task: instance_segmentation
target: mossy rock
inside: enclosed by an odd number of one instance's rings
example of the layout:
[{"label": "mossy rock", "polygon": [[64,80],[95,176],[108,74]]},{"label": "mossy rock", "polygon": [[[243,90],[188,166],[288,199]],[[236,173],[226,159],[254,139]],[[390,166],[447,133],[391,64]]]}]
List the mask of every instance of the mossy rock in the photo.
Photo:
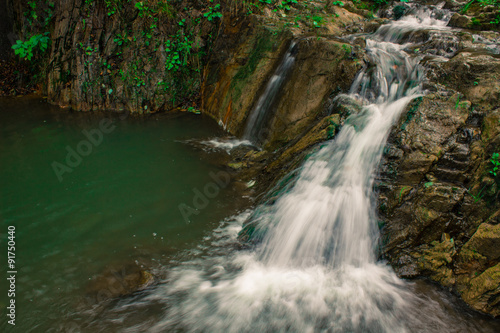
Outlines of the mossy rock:
[{"label": "mossy rock", "polygon": [[448,287],[454,285],[455,281],[452,269],[448,266],[453,262],[453,257],[456,253],[454,240],[447,234],[443,234],[441,242],[434,241],[431,248],[424,250],[422,255],[418,260],[418,265],[419,269],[429,272],[432,279]]},{"label": "mossy rock", "polygon": [[490,260],[495,260],[495,261],[500,259],[500,224],[496,225],[492,225],[487,223],[482,223],[479,227],[476,232],[471,238],[463,247],[462,251],[470,251],[465,253],[473,252],[483,256]]},{"label": "mossy rock", "polygon": [[478,276],[470,280],[468,289],[462,293],[462,298],[475,309],[495,316],[500,316],[500,264],[498,264],[488,269]]}]

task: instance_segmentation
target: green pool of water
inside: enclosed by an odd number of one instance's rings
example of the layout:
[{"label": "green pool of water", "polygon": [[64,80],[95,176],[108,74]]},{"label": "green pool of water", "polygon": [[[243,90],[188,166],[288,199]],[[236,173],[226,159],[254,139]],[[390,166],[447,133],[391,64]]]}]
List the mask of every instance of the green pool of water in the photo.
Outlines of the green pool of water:
[{"label": "green pool of water", "polygon": [[[0,254],[2,271],[0,305],[2,312],[0,331],[11,329],[4,311],[8,303],[6,278],[7,234],[8,226],[15,226],[16,234],[16,331],[27,332],[57,331],[58,322],[76,309],[75,299],[84,295],[90,279],[111,266],[117,267],[134,262],[154,266],[154,262],[165,263],[179,250],[192,247],[209,230],[233,209],[226,189],[221,189],[219,194],[208,200],[208,204],[189,216],[189,224],[179,210],[181,203],[194,208],[195,189],[203,190],[205,185],[213,182],[212,176],[220,171],[217,166],[209,162],[185,140],[212,137],[221,134],[214,121],[192,114],[168,115],[156,115],[145,118],[113,116],[102,114],[72,112],[52,106],[39,99],[0,99],[0,128],[1,238]],[[68,166],[66,158],[71,150],[83,153],[80,161],[73,156]],[[94,133],[94,143],[90,142],[84,133]],[[95,130],[101,130],[102,139],[96,134]],[[102,127],[103,118],[107,127]]]}]

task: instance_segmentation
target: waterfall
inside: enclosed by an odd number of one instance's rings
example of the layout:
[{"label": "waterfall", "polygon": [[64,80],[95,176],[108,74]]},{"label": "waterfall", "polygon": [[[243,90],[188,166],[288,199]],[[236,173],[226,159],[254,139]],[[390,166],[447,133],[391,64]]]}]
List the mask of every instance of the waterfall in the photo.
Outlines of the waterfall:
[{"label": "waterfall", "polygon": [[[153,327],[152,332],[171,330],[210,332],[419,332],[450,330],[451,326],[462,328],[466,325],[456,317],[449,317],[438,302],[421,296],[410,288],[411,284],[399,279],[388,265],[375,259],[378,233],[374,204],[373,185],[374,175],[391,127],[411,100],[422,94],[421,85],[424,73],[417,57],[410,57],[405,51],[408,44],[402,41],[407,32],[421,29],[436,30],[445,29],[449,14],[437,21],[429,10],[421,10],[399,21],[380,27],[376,33],[367,36],[367,50],[371,64],[358,75],[351,88],[351,96],[364,101],[364,108],[358,113],[350,116],[335,139],[327,143],[304,164],[295,182],[271,204],[258,207],[250,217],[267,231],[257,248],[249,251],[225,251],[224,247],[233,243],[242,223],[250,213],[245,213],[227,222],[211,236],[208,255],[202,256],[171,270],[167,284],[149,297],[149,301],[165,301],[166,312],[162,320]],[[260,114],[265,108],[266,101],[258,101],[255,111]],[[272,96],[270,82],[263,96]],[[253,120],[248,125],[257,126],[258,122]]]},{"label": "waterfall", "polygon": [[266,121],[272,117],[272,108],[277,100],[278,94],[285,82],[287,77],[291,70],[295,61],[296,52],[297,52],[296,42],[292,41],[271,78],[269,80],[264,91],[257,101],[257,102],[250,112],[247,121],[243,136],[243,140],[248,140],[254,143],[259,144],[264,141],[266,132],[265,129]]},{"label": "waterfall", "polygon": [[362,100],[366,104],[360,112],[349,117],[335,140],[330,142],[306,162],[292,190],[281,197],[266,214],[265,223],[269,225],[261,251],[261,259],[269,265],[310,265],[321,264],[333,267],[344,265],[361,266],[375,261],[374,249],[378,234],[372,189],[375,170],[380,160],[390,129],[410,101],[421,94],[420,84],[423,78],[423,70],[417,57],[412,58],[404,51],[408,44],[397,44],[406,31],[419,29],[444,28],[446,21],[432,19],[429,12],[421,11],[419,16],[407,18],[408,22],[400,21],[383,26],[366,40],[367,54],[373,66],[359,73],[351,88],[351,96]]}]

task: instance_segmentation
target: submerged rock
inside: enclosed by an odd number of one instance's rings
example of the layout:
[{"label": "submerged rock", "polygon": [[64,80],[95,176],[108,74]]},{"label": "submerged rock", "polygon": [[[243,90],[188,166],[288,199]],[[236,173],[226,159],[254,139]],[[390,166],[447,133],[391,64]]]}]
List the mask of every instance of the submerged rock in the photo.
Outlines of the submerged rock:
[{"label": "submerged rock", "polygon": [[95,304],[119,297],[125,296],[146,288],[155,282],[154,276],[149,272],[145,270],[136,264],[128,264],[123,266],[108,268],[99,275],[92,278],[87,287],[87,297],[93,300]]}]

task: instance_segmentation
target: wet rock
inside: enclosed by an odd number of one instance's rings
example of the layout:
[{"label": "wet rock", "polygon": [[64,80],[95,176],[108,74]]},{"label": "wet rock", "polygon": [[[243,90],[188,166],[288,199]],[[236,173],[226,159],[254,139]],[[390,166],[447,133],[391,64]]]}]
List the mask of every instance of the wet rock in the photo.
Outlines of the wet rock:
[{"label": "wet rock", "polygon": [[442,65],[438,80],[463,94],[465,98],[461,98],[457,101],[460,108],[462,100],[467,100],[476,105],[476,109],[479,106],[486,110],[498,107],[500,100],[500,80],[497,79],[500,77],[500,60],[490,55],[475,51],[467,52],[464,51],[459,53],[450,60]]},{"label": "wet rock", "polygon": [[479,254],[491,261],[498,261],[500,258],[500,225],[493,225],[486,223],[482,223],[479,227],[476,232],[464,246],[463,245],[462,252],[464,250]]},{"label": "wet rock", "polygon": [[292,161],[298,154],[306,153],[309,148],[323,141],[333,138],[340,128],[341,125],[340,120],[341,119],[339,114],[334,114],[324,118],[301,138],[281,153],[279,157],[266,167],[266,172],[272,173],[284,167],[289,171],[286,165]]},{"label": "wet rock", "polygon": [[[416,151],[406,155],[403,161],[399,166],[398,171],[400,172],[400,176],[401,182],[406,183],[413,183],[417,182],[424,177],[425,174],[428,173],[433,163],[438,160],[437,156],[430,154],[426,154],[420,151]],[[413,144],[418,147],[425,147],[420,143],[418,142]]]},{"label": "wet rock", "polygon": [[229,31],[225,40],[221,40],[215,48],[234,50],[226,55],[221,55],[208,68],[210,80],[205,84],[202,94],[205,112],[222,124],[228,132],[237,134],[242,132],[248,115],[265,86],[292,40],[296,43],[296,59],[290,74],[280,92],[280,97],[272,108],[273,115],[263,124],[264,142],[265,148],[271,151],[301,136],[314,125],[319,117],[326,115],[325,111],[330,100],[343,92],[347,92],[356,74],[363,65],[362,61],[365,51],[361,44],[350,45],[339,41],[335,36],[346,30],[340,26],[344,23],[350,22],[354,24],[363,18],[339,8],[333,10],[338,11],[339,17],[333,22],[327,19],[324,34],[328,36],[320,38],[305,36],[293,29],[280,35],[273,34],[265,25],[258,24]]},{"label": "wet rock", "polygon": [[214,57],[207,67],[208,79],[205,83],[201,92],[203,101],[203,112],[215,119],[230,133],[236,134],[242,131],[247,117],[259,95],[288,47],[291,38],[290,34],[274,35],[271,30],[264,26],[257,17],[252,16],[244,20],[239,21],[235,27],[225,26],[224,34],[218,40],[214,48]]},{"label": "wet rock", "polygon": [[435,241],[431,243],[431,247],[424,250],[418,261],[419,268],[423,271],[427,271],[430,277],[444,286],[449,287],[453,286],[455,283],[455,279],[450,265],[456,252],[454,241],[448,234],[443,234],[442,237],[441,242]]},{"label": "wet rock", "polygon": [[267,158],[268,152],[263,150],[261,151],[257,151],[253,150],[245,154],[244,158],[252,161],[259,162],[265,162]]},{"label": "wet rock", "polygon": [[400,277],[407,278],[412,278],[417,276],[421,274],[421,270],[418,267],[417,259],[416,259],[409,255],[402,255],[398,260],[393,266],[395,270],[395,271]]},{"label": "wet rock", "polygon": [[329,108],[330,113],[335,113],[339,114],[345,118],[352,114],[355,114],[360,112],[363,106],[361,102],[349,95],[341,94],[336,97],[332,102],[331,106]]},{"label": "wet rock", "polygon": [[155,282],[152,274],[135,264],[128,264],[126,265],[109,268],[99,275],[92,278],[87,287],[87,296],[96,304],[119,297],[128,295],[148,287]]},{"label": "wet rock", "polygon": [[456,13],[454,13],[448,24],[448,26],[459,28],[467,28],[471,26],[472,24],[472,20],[467,16]]},{"label": "wet rock", "polygon": [[405,15],[406,12],[410,9],[408,5],[403,4],[401,5],[394,6],[392,11],[393,17],[396,20],[398,20]]},{"label": "wet rock", "polygon": [[243,168],[245,168],[249,165],[245,162],[233,162],[228,164],[229,167],[235,170],[239,170]]},{"label": "wet rock", "polygon": [[[363,67],[361,60],[364,56],[364,50],[359,47],[332,40],[302,39],[298,45],[299,49],[296,62],[289,79],[283,88],[281,100],[276,106],[276,115],[268,124],[270,135],[266,146],[271,150],[275,147],[294,140],[302,135],[313,126],[319,117],[325,115],[325,110],[329,100],[337,95],[347,92],[358,71]],[[331,111],[335,114],[340,112],[336,110]]]},{"label": "wet rock", "polygon": [[484,119],[484,121],[482,129],[482,134],[483,140],[487,142],[490,141],[495,141],[498,136],[500,133],[500,126],[498,126],[500,123],[500,108],[489,113]]}]

